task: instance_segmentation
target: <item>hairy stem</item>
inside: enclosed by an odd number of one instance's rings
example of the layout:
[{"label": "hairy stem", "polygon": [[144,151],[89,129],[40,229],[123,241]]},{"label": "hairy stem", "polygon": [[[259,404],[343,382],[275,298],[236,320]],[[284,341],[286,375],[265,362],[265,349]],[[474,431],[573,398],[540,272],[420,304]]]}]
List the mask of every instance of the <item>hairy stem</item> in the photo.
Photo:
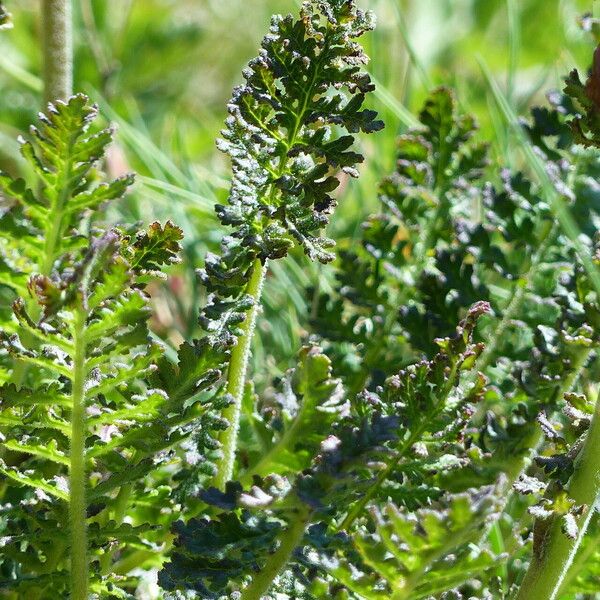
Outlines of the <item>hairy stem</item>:
[{"label": "hairy stem", "polygon": [[554,518],[542,538],[536,545],[531,563],[515,600],[555,600],[579,548],[595,509],[600,485],[600,417],[600,401],[597,401],[591,424],[569,485],[569,495],[577,505],[583,507],[582,514],[577,517],[579,533],[576,539],[569,538],[562,532],[561,519]]},{"label": "hairy stem", "polygon": [[564,578],[560,586],[558,598],[567,593],[567,590],[584,568],[589,565],[589,561],[593,559],[594,554],[597,552],[600,542],[600,534],[595,534],[593,539],[589,539],[585,547],[581,552],[577,552],[576,555],[568,572]]},{"label": "hairy stem", "polygon": [[86,504],[85,442],[86,438],[85,392],[84,391],[86,370],[85,312],[80,308],[76,313],[73,333],[75,350],[73,360],[72,401],[70,463],[70,524],[71,546],[71,600],[87,600],[88,592],[89,567],[87,553]]},{"label": "hairy stem", "polygon": [[223,455],[218,464],[214,484],[218,489],[224,489],[227,482],[232,478],[234,469],[242,401],[246,380],[247,367],[256,320],[257,313],[259,308],[263,285],[267,269],[267,264],[263,264],[257,259],[252,268],[252,272],[245,293],[252,298],[254,303],[248,312],[245,320],[241,327],[242,333],[238,338],[237,343],[232,350],[228,372],[226,390],[233,398],[234,402],[223,411],[223,415],[229,423],[229,427],[224,431],[221,440]]},{"label": "hairy stem", "polygon": [[73,53],[72,30],[72,0],[42,0],[42,18],[44,61],[44,98],[46,103],[60,99],[64,100],[72,95],[73,79]]},{"label": "hairy stem", "polygon": [[293,551],[302,541],[310,515],[308,509],[301,509],[300,514],[292,521],[287,529],[281,533],[279,540],[280,544],[276,551],[269,557],[264,567],[253,578],[251,584],[242,591],[240,600],[260,600],[270,587],[277,576],[282,570],[288,562]]}]

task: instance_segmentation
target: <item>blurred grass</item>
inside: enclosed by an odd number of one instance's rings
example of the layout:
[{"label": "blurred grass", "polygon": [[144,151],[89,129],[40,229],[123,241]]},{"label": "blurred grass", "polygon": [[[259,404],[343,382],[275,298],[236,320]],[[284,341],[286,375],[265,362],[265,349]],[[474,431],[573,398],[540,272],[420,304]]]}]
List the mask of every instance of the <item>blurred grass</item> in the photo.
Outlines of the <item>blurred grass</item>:
[{"label": "blurred grass", "polygon": [[[241,69],[254,54],[274,12],[297,11],[298,0],[80,0],[75,3],[76,89],[87,92],[98,102],[106,118],[119,126],[118,140],[106,165],[111,174],[133,169],[141,175],[128,200],[110,212],[111,220],[144,221],[171,219],[183,227],[186,236],[183,265],[175,271],[169,284],[155,293],[158,310],[156,331],[175,345],[183,336],[198,334],[196,315],[204,296],[194,277],[194,269],[201,266],[206,249],[216,249],[221,233],[211,208],[227,194],[228,165],[214,148],[232,87],[241,81]],[[380,26],[365,42],[371,61],[370,70],[379,88],[371,103],[388,125],[384,131],[360,142],[367,159],[359,181],[344,182],[330,234],[346,246],[354,239],[366,214],[376,208],[377,182],[392,169],[396,134],[418,122],[413,111],[419,107],[428,87],[443,84],[454,86],[463,108],[478,115],[484,137],[494,137],[494,156],[505,162],[513,162],[508,123],[493,99],[476,59],[481,57],[515,113],[524,114],[532,103],[543,102],[544,91],[560,86],[561,77],[574,67],[586,69],[590,56],[590,41],[577,25],[577,16],[591,8],[590,0],[364,0],[362,4],[376,12]],[[0,163],[6,169],[15,170],[16,136],[34,120],[41,101],[38,0],[6,0],[16,27],[0,35]],[[258,327],[261,333],[254,355],[263,378],[286,369],[302,340],[310,298],[305,298],[306,288],[319,280],[326,287],[331,269],[308,264],[301,255],[294,254],[273,269],[265,290],[265,316]]]}]

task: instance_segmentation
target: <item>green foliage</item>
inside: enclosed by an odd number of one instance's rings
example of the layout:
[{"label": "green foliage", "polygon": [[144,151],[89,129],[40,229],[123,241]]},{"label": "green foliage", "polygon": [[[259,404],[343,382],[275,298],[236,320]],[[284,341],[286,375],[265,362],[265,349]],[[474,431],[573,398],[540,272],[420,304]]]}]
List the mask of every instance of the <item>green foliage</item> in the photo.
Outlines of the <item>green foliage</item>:
[{"label": "green foliage", "polygon": [[[415,359],[421,349],[430,352],[435,346],[433,338],[450,334],[469,305],[488,296],[459,249],[450,246],[457,238],[456,225],[460,215],[471,211],[478,198],[474,183],[480,183],[481,172],[486,163],[485,146],[472,140],[476,128],[473,118],[458,116],[454,98],[449,90],[442,88],[432,93],[420,115],[421,129],[402,135],[398,142],[397,171],[380,186],[380,198],[386,212],[370,218],[363,226],[362,248],[342,251],[339,266],[337,292],[332,298],[322,294],[313,321],[314,328],[323,337],[343,346],[339,351],[347,365],[339,366],[354,380],[353,391],[358,391],[365,385],[377,385],[381,376],[395,366]],[[348,343],[364,348],[355,364],[348,361]],[[416,351],[411,351],[403,338],[412,332]]]},{"label": "green foliage", "polygon": [[450,497],[445,508],[434,506],[407,514],[391,503],[371,508],[369,528],[362,531],[352,540],[357,552],[349,557],[341,544],[331,555],[323,557],[320,567],[331,574],[332,578],[349,589],[358,597],[375,599],[383,593],[394,599],[435,597],[446,590],[460,587],[468,580],[494,568],[501,557],[496,557],[487,549],[475,546],[470,542],[478,537],[485,520],[493,516],[494,497],[491,491],[478,491],[474,494],[466,493]]},{"label": "green foliage", "polygon": [[65,254],[80,251],[85,245],[85,238],[80,235],[66,235],[79,225],[86,210],[94,210],[104,202],[120,197],[132,182],[131,175],[107,183],[93,184],[96,176],[93,165],[103,154],[112,137],[109,128],[94,134],[89,134],[89,125],[97,113],[97,108],[88,104],[85,96],[79,95],[70,100],[68,104],[58,103],[50,107],[48,113],[41,118],[39,126],[31,128],[32,141],[22,141],[21,153],[36,174],[36,183],[40,184],[39,191],[34,192],[22,178],[14,179],[5,173],[0,176],[1,191],[15,203],[2,217],[2,284],[11,287],[22,297],[28,296],[27,289],[32,273],[47,277],[52,274],[58,260]]},{"label": "green foliage", "polygon": [[[248,468],[255,484],[247,491],[239,484],[230,484],[224,493],[213,488],[200,493],[202,500],[224,511],[211,518],[177,525],[176,552],[161,574],[160,581],[167,590],[182,586],[208,597],[240,589],[247,578],[267,568],[275,549],[286,544],[286,536],[298,536],[285,558],[293,562],[299,560],[298,569],[307,570],[303,578],[309,577],[311,548],[315,544],[333,543],[336,539],[324,541],[335,532],[336,523],[348,530],[356,520],[362,521],[366,502],[391,497],[412,508],[440,496],[441,490],[432,489],[434,482],[467,465],[473,457],[465,448],[460,456],[466,420],[471,410],[470,402],[477,400],[482,391],[479,384],[463,399],[458,388],[461,373],[471,369],[481,348],[470,342],[476,321],[488,308],[484,305],[475,305],[452,338],[438,340],[440,350],[431,361],[423,361],[389,378],[378,394],[366,392],[353,399],[326,430],[320,419],[305,420],[318,397],[322,408],[330,407],[337,384],[330,378],[328,360],[314,348],[302,351],[303,363],[291,377],[297,391],[292,399],[300,403],[295,420],[257,464]],[[308,444],[315,439],[322,439],[313,449],[314,457],[309,467],[288,460],[290,446],[296,449],[295,461],[302,461]],[[310,372],[314,375],[312,386],[306,387],[305,376]],[[300,441],[294,430],[301,425],[303,435]],[[296,546],[301,554],[291,556]],[[335,580],[337,571],[326,576]],[[266,479],[259,475],[272,472]]]},{"label": "green foliage", "polygon": [[[473,120],[459,115],[450,91],[441,88],[432,94],[419,118],[424,127],[400,137],[396,172],[381,184],[380,197],[384,212],[370,218],[363,227],[361,248],[342,252],[337,275],[338,283],[335,295],[321,295],[313,320],[314,330],[327,341],[335,365],[349,377],[354,390],[378,384],[379,378],[394,364],[411,361],[422,352],[431,350],[434,337],[447,335],[471,304],[480,299],[491,302],[494,316],[486,327],[486,335],[503,334],[486,353],[486,362],[492,359],[497,344],[498,355],[510,354],[513,359],[526,359],[531,350],[536,325],[554,326],[559,313],[558,299],[549,299],[562,293],[560,279],[569,276],[564,240],[553,226],[549,208],[523,174],[502,171],[499,186],[493,187],[482,177],[485,161],[484,145],[470,141],[475,132]],[[569,191],[576,213],[589,205],[587,166],[575,178],[578,196]],[[445,174],[448,184],[436,183],[436,174]],[[437,139],[447,140],[445,149],[435,149]],[[521,323],[518,329],[512,324],[518,319]],[[446,116],[432,119],[431,114]]]},{"label": "green foliage", "polygon": [[[600,317],[593,270],[599,266],[598,51],[586,83],[573,71],[564,90],[522,122],[525,148],[546,170],[521,171],[501,131],[489,148],[449,87],[434,88],[416,119],[404,114],[404,121],[419,124],[398,136],[395,169],[379,184],[379,212],[365,221],[356,244],[342,243],[339,252],[323,233],[345,183],[357,175],[363,156],[353,149],[355,134],[379,131],[383,125],[364,102],[374,89],[358,39],[375,25],[372,13],[358,9],[354,0],[307,0],[299,17],[275,17],[259,54],[244,71],[244,84],[235,89],[219,148],[230,157],[234,173],[228,193],[221,181],[209,195],[227,197],[215,210],[222,226],[230,228],[217,252],[207,254],[196,285],[164,276],[179,260],[183,232],[169,220],[139,228],[126,224],[106,225],[105,203],[121,199],[134,180],[130,175],[106,181],[96,164],[123,173],[109,147],[114,131],[96,128],[97,111],[82,94],[51,105],[21,145],[25,178],[0,175],[0,596],[9,600],[47,597],[257,599],[481,598],[554,599],[593,592],[598,580],[597,457],[600,446],[597,345]],[[310,311],[309,331],[281,310],[295,341],[305,342],[290,369],[288,356],[256,342],[254,380],[246,381],[255,323],[275,339],[272,298],[261,298],[265,276],[272,287],[279,275],[300,308],[298,319]],[[323,268],[306,304],[287,276],[302,253],[318,263],[334,262],[335,285]],[[195,177],[156,147],[148,150],[130,127],[127,136],[168,181]],[[93,34],[106,5],[81,6],[92,53],[103,66],[103,90],[109,94],[115,80]],[[178,316],[194,314],[199,305],[202,337],[180,342]],[[577,231],[563,231],[565,219],[555,219],[563,204]],[[198,251],[195,237],[185,251],[190,272]],[[186,224],[206,218],[202,232],[212,228],[204,205]],[[155,178],[151,184],[181,195],[181,188]],[[512,71],[508,83],[511,105],[518,103]],[[492,161],[499,146],[510,167]],[[285,256],[289,262],[268,272],[267,265]],[[212,231],[202,243],[213,246],[219,234]],[[584,26],[596,31],[595,19],[585,17]],[[183,134],[169,132],[188,151]],[[178,93],[162,79],[170,100]]]},{"label": "green foliage", "polygon": [[572,71],[566,81],[565,93],[579,105],[581,114],[574,117],[569,124],[577,141],[586,146],[598,146],[599,142],[597,136],[599,126],[598,115],[600,107],[600,50],[596,49],[591,72],[584,86],[576,69]]},{"label": "green foliage", "polygon": [[362,49],[354,40],[374,27],[374,16],[357,9],[354,2],[310,2],[304,3],[299,21],[290,16],[273,18],[270,34],[263,40],[261,53],[244,71],[245,84],[236,88],[228,106],[229,116],[218,147],[232,159],[233,177],[227,205],[215,207],[221,223],[235,228],[234,232],[222,240],[221,255],[208,255],[201,275],[204,285],[215,296],[203,313],[208,330],[224,328],[222,323],[211,323],[221,316],[227,323],[236,324],[248,309],[248,299],[244,294],[254,263],[284,257],[296,241],[312,259],[328,262],[334,257],[328,250],[334,242],[319,235],[335,205],[332,192],[340,185],[335,173],[340,169],[353,176],[359,175],[354,166],[363,160],[361,155],[350,149],[354,140],[353,133],[377,131],[383,127],[374,112],[362,107],[366,95],[375,88],[361,66],[368,61]]},{"label": "green foliage", "polygon": [[332,379],[330,362],[318,347],[304,347],[298,357],[298,366],[286,377],[278,404],[278,410],[270,415],[268,422],[263,415],[257,414],[253,415],[254,436],[263,443],[256,446],[261,450],[256,456],[250,455],[249,460],[255,460],[247,470],[246,479],[250,474],[262,477],[272,474],[284,475],[297,473],[309,467],[312,459],[321,442],[327,435],[345,407],[339,381]]},{"label": "green foliage", "polygon": [[[171,365],[163,356],[163,345],[151,341],[146,323],[151,313],[146,287],[166,267],[177,262],[182,232],[170,222],[151,225],[147,231],[136,232],[117,227],[104,229],[95,223],[100,203],[122,196],[132,179],[130,175],[104,184],[93,167],[112,138],[111,130],[89,133],[96,110],[82,94],[51,106],[38,128],[32,128],[32,141],[22,141],[22,154],[35,169],[36,179],[31,183],[1,175],[2,190],[13,202],[2,218],[0,241],[4,285],[15,295],[11,319],[3,320],[0,336],[9,378],[0,389],[0,403],[2,495],[3,568],[2,587],[25,596],[64,594],[68,588],[69,553],[73,543],[76,464],[84,466],[84,527],[88,532],[93,592],[130,587],[126,577],[113,577],[114,561],[164,542],[164,523],[145,518],[154,501],[156,510],[173,519],[180,509],[161,495],[152,500],[152,489],[169,483],[168,465],[177,459],[175,448],[201,424],[208,447],[210,431],[223,425],[206,407],[225,357],[215,350],[202,361],[190,361],[203,353],[203,343],[182,346],[179,365]],[[76,439],[82,439],[81,455],[77,455]]]},{"label": "green foliage", "polygon": [[[535,554],[548,523],[559,516],[566,536],[576,537],[584,509],[569,497],[569,483],[594,403],[578,399],[594,382],[594,349],[597,343],[597,298],[570,242],[559,229],[540,188],[524,173],[501,169],[490,183],[486,146],[476,141],[475,120],[461,115],[451,92],[442,87],[431,94],[418,118],[422,126],[399,137],[396,171],[379,186],[383,212],[370,218],[363,227],[360,247],[340,250],[335,290],[313,297],[313,340],[321,342],[341,383],[331,380],[329,362],[319,350],[304,350],[299,368],[281,382],[275,401],[264,402],[246,413],[241,483],[230,483],[225,491],[207,489],[197,496],[208,505],[203,520],[177,525],[176,552],[159,577],[166,590],[187,589],[207,598],[239,592],[242,598],[283,597],[321,598],[326,596],[356,598],[500,597],[522,576],[521,566],[503,551],[508,544]],[[545,154],[552,181],[580,223],[584,245],[591,253],[598,215],[593,175],[598,157],[578,146],[572,123],[583,116],[570,97],[553,95],[550,109],[536,109],[524,127],[533,143]],[[321,406],[334,408],[325,418],[312,418],[317,391],[302,383],[311,352],[320,366],[310,378],[322,390],[346,390],[322,395]],[[533,547],[500,525],[504,520],[533,533]],[[556,415],[566,406],[555,426],[545,415]],[[538,448],[541,454],[532,465],[527,458]],[[564,417],[575,422],[567,435]],[[511,496],[513,485],[526,499]]]}]

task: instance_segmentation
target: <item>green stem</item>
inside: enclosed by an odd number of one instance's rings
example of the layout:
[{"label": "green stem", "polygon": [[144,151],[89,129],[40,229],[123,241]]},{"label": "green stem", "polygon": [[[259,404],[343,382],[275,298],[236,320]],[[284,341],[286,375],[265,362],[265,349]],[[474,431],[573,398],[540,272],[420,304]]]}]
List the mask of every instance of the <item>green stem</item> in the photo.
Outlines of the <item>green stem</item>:
[{"label": "green stem", "polygon": [[576,539],[569,538],[562,531],[560,518],[554,518],[547,528],[542,538],[534,546],[534,554],[528,570],[520,587],[516,600],[556,600],[558,593],[579,548],[595,509],[600,487],[600,419],[600,401],[597,400],[592,421],[568,488],[570,498],[579,506],[583,507],[583,513],[576,517],[579,533]]},{"label": "green stem", "polygon": [[240,600],[260,600],[268,590],[277,576],[282,570],[288,562],[293,551],[302,541],[310,515],[308,510],[303,508],[297,518],[292,521],[287,529],[280,534],[279,539],[280,544],[276,551],[269,557],[264,567],[253,578],[251,584],[242,591]]},{"label": "green stem", "polygon": [[89,576],[88,551],[86,521],[86,483],[85,460],[86,422],[84,393],[86,370],[85,312],[81,309],[77,309],[75,316],[73,338],[75,350],[73,358],[72,405],[72,423],[70,457],[70,519],[71,553],[71,600],[88,600],[88,582]]},{"label": "green stem", "polygon": [[600,532],[594,535],[592,539],[588,539],[586,546],[581,552],[578,552],[568,572],[562,582],[559,591],[559,598],[561,598],[563,594],[566,594],[569,588],[572,583],[593,558],[594,555],[598,550],[600,542]]},{"label": "green stem", "polygon": [[226,390],[233,398],[233,403],[223,411],[223,415],[229,423],[220,440],[222,445],[222,457],[217,466],[217,472],[213,484],[220,489],[224,489],[226,483],[232,479],[234,469],[240,418],[242,401],[246,380],[247,367],[256,320],[257,313],[259,308],[263,285],[267,269],[267,263],[263,264],[257,259],[253,266],[246,290],[246,294],[252,298],[254,302],[247,315],[241,327],[241,333],[232,351],[229,365]]},{"label": "green stem", "polygon": [[72,30],[72,0],[42,0],[42,19],[44,58],[44,97],[46,103],[54,101],[58,99],[65,100],[72,95],[73,79],[73,53]]}]

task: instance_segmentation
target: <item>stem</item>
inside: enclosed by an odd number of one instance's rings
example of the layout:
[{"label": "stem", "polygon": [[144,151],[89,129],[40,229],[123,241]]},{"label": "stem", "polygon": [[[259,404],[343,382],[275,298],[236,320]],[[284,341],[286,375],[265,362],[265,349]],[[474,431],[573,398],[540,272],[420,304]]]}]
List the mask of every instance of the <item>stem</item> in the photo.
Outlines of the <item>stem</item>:
[{"label": "stem", "polygon": [[44,60],[44,98],[46,103],[55,101],[57,99],[65,100],[72,95],[73,81],[73,52],[72,29],[72,0],[42,0],[42,17]]},{"label": "stem", "polygon": [[257,259],[253,266],[246,290],[246,294],[252,298],[254,302],[240,328],[242,332],[232,350],[228,372],[226,390],[233,398],[233,403],[223,411],[223,415],[229,423],[229,427],[224,431],[221,438],[222,450],[223,455],[217,465],[217,473],[214,480],[215,487],[224,490],[226,483],[232,479],[234,469],[242,401],[246,380],[247,367],[256,320],[264,281],[267,269],[267,263],[263,264]]},{"label": "stem", "polygon": [[559,598],[566,593],[572,583],[580,573],[589,563],[594,558],[592,558],[597,551],[600,543],[600,534],[595,534],[592,539],[588,539],[586,546],[582,551],[577,553],[576,557],[572,563],[571,567],[562,582],[559,591]]},{"label": "stem", "polygon": [[576,505],[584,507],[583,513],[576,518],[580,533],[576,539],[569,538],[562,532],[560,519],[554,518],[539,543],[538,547],[534,546],[534,555],[515,600],[556,600],[558,593],[579,548],[595,509],[600,483],[600,414],[600,400],[597,400],[593,418],[582,449],[576,463],[569,487],[569,496],[575,501]]},{"label": "stem", "polygon": [[240,600],[260,600],[270,587],[274,580],[288,562],[291,555],[294,550],[302,541],[310,515],[308,510],[302,508],[302,511],[295,520],[290,523],[288,529],[282,532],[279,538],[280,544],[278,548],[268,559],[262,570],[254,576],[251,584],[242,591]]},{"label": "stem", "polygon": [[86,421],[84,397],[84,392],[86,369],[85,313],[82,309],[78,309],[75,316],[74,333],[74,348],[73,367],[74,375],[72,383],[72,424],[70,458],[70,523],[71,545],[71,600],[87,600],[88,594],[88,569],[86,515],[86,484],[85,461]]}]

